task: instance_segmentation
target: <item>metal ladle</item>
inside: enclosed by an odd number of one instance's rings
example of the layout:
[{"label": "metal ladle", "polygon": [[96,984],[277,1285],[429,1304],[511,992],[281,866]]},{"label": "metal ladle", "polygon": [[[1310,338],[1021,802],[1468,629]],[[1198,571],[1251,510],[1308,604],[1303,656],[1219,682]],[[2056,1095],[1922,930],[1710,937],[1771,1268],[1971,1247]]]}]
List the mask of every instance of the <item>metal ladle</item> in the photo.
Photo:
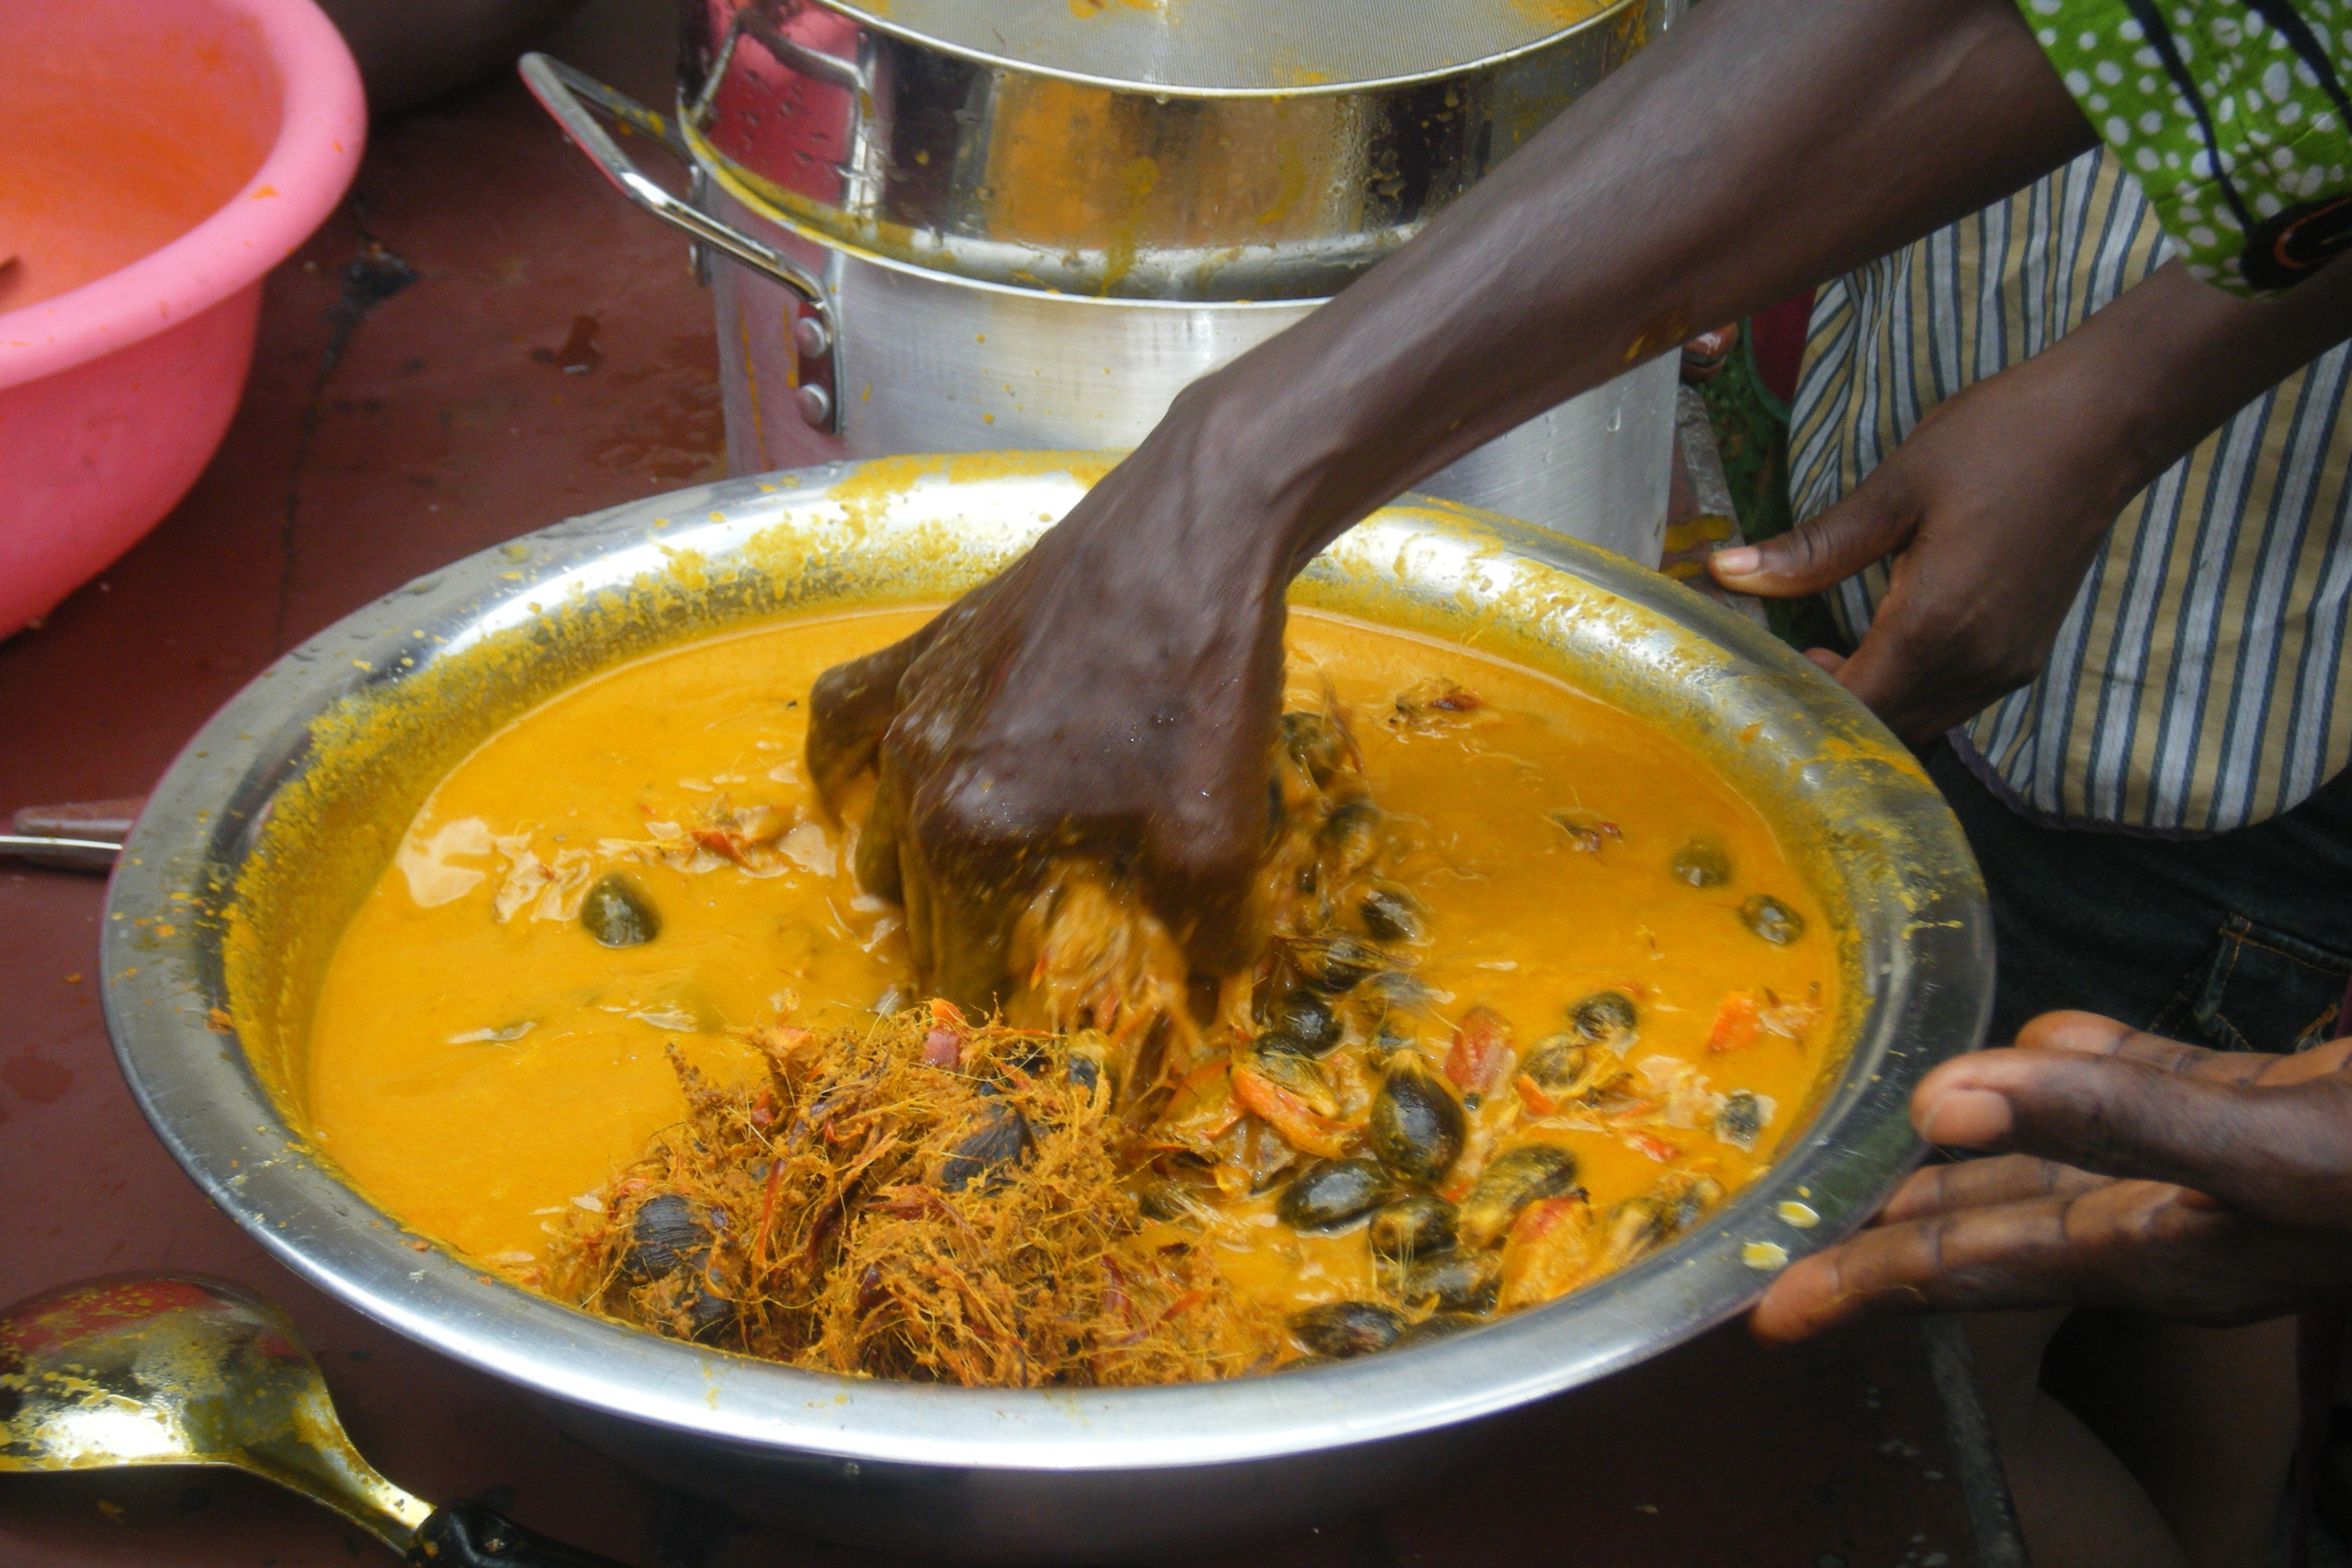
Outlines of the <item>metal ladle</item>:
[{"label": "metal ladle", "polygon": [[359,1455],[341,1425],[319,1367],[278,1309],[233,1284],[200,1276],[164,1275],[95,1279],[37,1295],[0,1312],[0,1472],[62,1472],[142,1467],[226,1466],[261,1477],[325,1505],[378,1538],[414,1568],[622,1568],[619,1563],[546,1540],[475,1501],[435,1507],[387,1481]]}]

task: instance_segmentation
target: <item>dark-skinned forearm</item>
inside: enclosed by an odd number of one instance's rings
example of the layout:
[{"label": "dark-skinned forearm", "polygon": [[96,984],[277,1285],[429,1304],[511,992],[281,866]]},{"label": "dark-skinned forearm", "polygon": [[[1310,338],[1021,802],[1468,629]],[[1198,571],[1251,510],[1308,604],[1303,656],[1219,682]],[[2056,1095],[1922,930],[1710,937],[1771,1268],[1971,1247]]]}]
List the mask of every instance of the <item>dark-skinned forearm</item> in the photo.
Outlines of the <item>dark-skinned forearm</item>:
[{"label": "dark-skinned forearm", "polygon": [[1365,512],[1480,444],[1678,342],[1694,328],[1737,317],[1882,253],[2024,184],[2090,144],[2091,132],[2008,0],[1715,0],[1580,101],[1400,252],[1299,325],[1208,380],[1181,404],[1171,431],[1239,486],[1235,513],[1276,521],[1279,565],[1295,567]]},{"label": "dark-skinned forearm", "polygon": [[2110,426],[2117,510],[2238,411],[2285,377],[2352,334],[2352,267],[2331,265],[2277,300],[2248,300],[2198,282],[2174,261],[2122,294],[2048,352],[2078,358],[2077,372],[2092,379],[2098,398],[2084,405]]}]

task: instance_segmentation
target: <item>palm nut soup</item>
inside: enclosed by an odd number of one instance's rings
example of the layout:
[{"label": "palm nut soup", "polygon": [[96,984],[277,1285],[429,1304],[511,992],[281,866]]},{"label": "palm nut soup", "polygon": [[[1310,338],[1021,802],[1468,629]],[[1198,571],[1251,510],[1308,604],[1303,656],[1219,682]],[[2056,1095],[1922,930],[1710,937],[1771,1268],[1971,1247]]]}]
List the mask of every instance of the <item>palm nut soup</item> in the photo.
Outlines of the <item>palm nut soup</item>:
[{"label": "palm nut soup", "polygon": [[391,1213],[531,1289],[657,1331],[819,1370],[994,1385],[1151,1384],[1238,1375],[1405,1344],[1554,1299],[1664,1244],[1764,1167],[1825,1063],[1838,953],[1819,905],[1758,812],[1664,731],[1528,670],[1398,631],[1297,611],[1259,896],[1269,937],[1252,973],[1188,977],[1176,942],[1099,867],[1058,866],[1015,922],[1013,992],[997,1016],[971,1017],[916,989],[898,908],[858,890],[854,838],[818,808],[803,760],[809,686],[824,668],[913,630],[924,616],[894,610],[776,623],[642,658],[564,691],[488,740],[438,785],[341,938],[321,991],[304,1083],[310,1136]]}]

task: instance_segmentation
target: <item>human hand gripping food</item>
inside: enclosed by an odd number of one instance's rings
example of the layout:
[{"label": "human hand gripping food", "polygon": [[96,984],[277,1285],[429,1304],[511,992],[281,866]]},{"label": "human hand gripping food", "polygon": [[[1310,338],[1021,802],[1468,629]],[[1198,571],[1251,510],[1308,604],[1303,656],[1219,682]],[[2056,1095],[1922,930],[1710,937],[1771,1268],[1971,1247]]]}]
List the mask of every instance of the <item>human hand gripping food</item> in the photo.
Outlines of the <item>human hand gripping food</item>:
[{"label": "human hand gripping food", "polygon": [[2352,1284],[2352,1037],[2294,1057],[2210,1052],[2137,1032],[2093,1014],[2054,1013],[2032,1021],[2011,1049],[1984,1052],[1943,1064],[1924,1080],[1913,1097],[1914,1125],[1930,1142],[1991,1152],[1998,1158],[1927,1168],[1909,1178],[1870,1229],[1780,1274],[1755,1311],[1754,1331],[1767,1341],[1795,1341],[1859,1319],[1891,1314],[2090,1305],[2226,1326],[2278,1316]]},{"label": "human hand gripping food", "polygon": [[1050,864],[1082,856],[1129,878],[1202,972],[1246,961],[1248,879],[1267,842],[1267,771],[1282,679],[1283,585],[1290,574],[1265,547],[1273,535],[1220,528],[1228,508],[1160,442],[1121,465],[1024,557],[905,641],[826,672],[813,691],[809,755],[814,783],[836,809],[854,779],[871,768],[877,782],[857,846],[857,876],[867,889],[905,903],[912,959],[940,994],[984,1011],[1003,990],[1011,915]]},{"label": "human hand gripping food", "polygon": [[1825,648],[1810,653],[1912,745],[1923,746],[2040,673],[2105,531],[2128,501],[2238,409],[2352,331],[2352,269],[2333,267],[2281,301],[2248,302],[2197,283],[2175,262],[2133,288],[2045,352],[1968,388],[1932,409],[1898,448],[1842,501],[1786,534],[1714,555],[1709,565],[1725,587],[1770,597],[1817,593],[1891,556],[1890,584],[1855,653],[1843,660]]}]

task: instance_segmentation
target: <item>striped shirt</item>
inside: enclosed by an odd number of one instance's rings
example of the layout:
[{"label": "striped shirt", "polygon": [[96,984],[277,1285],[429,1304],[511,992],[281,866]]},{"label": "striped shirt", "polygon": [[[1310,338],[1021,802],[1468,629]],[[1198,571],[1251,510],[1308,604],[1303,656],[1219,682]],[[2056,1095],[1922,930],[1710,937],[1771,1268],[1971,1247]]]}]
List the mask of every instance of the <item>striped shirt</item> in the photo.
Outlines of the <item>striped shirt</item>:
[{"label": "striped shirt", "polygon": [[[2042,675],[1952,733],[1963,754],[2017,807],[2044,820],[2172,835],[2213,833],[2263,819],[2299,803],[2352,759],[2352,683],[2340,679],[2352,595],[2352,419],[2343,418],[2348,352],[2340,345],[2247,406],[2125,508],[2076,595]],[[2174,254],[2142,189],[2102,147],[2016,195],[1831,285],[1817,299],[1790,431],[1790,492],[1798,521],[1814,517],[1853,489],[1940,400],[2042,350]],[[1888,581],[1883,563],[1838,586],[1833,604],[1848,632],[1859,637]]]}]

